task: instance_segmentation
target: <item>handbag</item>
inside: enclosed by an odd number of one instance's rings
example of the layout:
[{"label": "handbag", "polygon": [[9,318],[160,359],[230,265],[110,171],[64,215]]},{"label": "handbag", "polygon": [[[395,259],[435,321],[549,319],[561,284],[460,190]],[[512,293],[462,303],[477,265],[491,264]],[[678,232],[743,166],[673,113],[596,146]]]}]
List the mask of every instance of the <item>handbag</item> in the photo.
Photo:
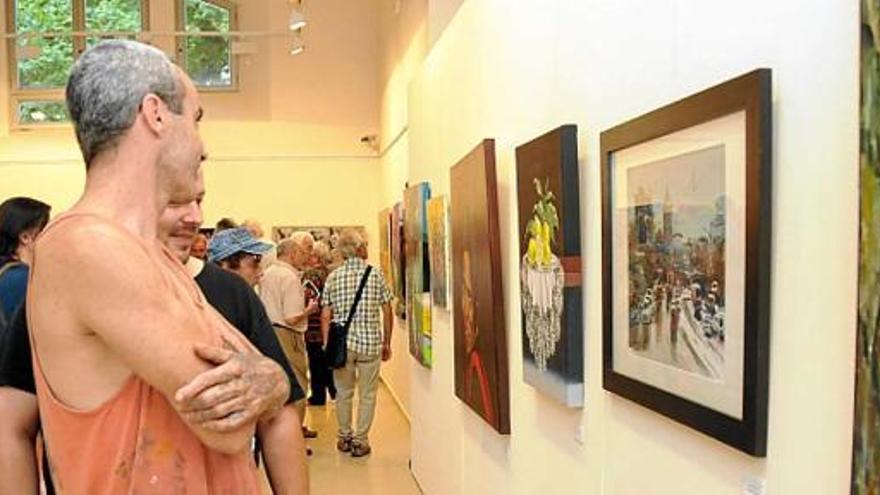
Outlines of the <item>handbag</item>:
[{"label": "handbag", "polygon": [[368,265],[362,277],[354,300],[344,323],[340,323],[335,321],[330,321],[327,343],[325,349],[325,353],[329,366],[334,369],[344,368],[347,361],[347,338],[349,329],[359,303],[368,278],[373,267]]}]

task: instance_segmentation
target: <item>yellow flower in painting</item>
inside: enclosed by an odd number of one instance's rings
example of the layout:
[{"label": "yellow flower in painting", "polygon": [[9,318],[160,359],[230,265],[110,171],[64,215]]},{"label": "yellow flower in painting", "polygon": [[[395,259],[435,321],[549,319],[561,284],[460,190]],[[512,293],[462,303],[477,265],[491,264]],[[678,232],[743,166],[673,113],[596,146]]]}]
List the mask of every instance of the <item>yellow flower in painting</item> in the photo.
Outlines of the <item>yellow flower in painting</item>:
[{"label": "yellow flower in painting", "polygon": [[533,265],[537,264],[538,260],[538,254],[537,252],[538,246],[534,237],[530,238],[528,243],[527,258],[528,262]]}]

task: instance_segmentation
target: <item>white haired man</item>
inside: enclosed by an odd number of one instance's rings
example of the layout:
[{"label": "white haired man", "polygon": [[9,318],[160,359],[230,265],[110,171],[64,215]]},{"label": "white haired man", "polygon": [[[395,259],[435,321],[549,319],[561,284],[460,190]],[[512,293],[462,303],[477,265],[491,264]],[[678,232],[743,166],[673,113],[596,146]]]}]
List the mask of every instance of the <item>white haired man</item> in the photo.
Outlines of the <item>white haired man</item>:
[{"label": "white haired man", "polygon": [[[314,238],[307,232],[296,232],[289,238],[283,240],[278,244],[276,261],[267,268],[260,283],[260,297],[273,324],[276,334],[293,369],[296,378],[303,390],[309,390],[307,350],[305,340],[309,316],[318,312],[318,301],[312,300],[306,303],[305,292],[303,284],[303,271],[307,268],[314,244]],[[307,404],[306,399],[296,403],[303,425],[303,433],[306,438],[315,438],[318,433],[307,428],[304,421]]]},{"label": "white haired man", "polygon": [[[337,391],[336,406],[338,425],[337,450],[348,452],[354,457],[363,457],[372,451],[368,437],[375,411],[380,363],[391,359],[392,312],[391,305],[392,295],[380,270],[371,270],[350,325],[346,343],[347,361],[345,367],[334,370],[333,376]],[[366,257],[366,243],[356,231],[349,229],[342,232],[337,247],[345,260],[342,265],[329,275],[324,288],[322,320],[322,332],[326,343],[330,321],[344,322],[354,302],[359,284],[367,268]],[[356,429],[352,430],[352,404],[355,388],[357,388],[359,403]],[[380,325],[380,310],[384,315]]]}]

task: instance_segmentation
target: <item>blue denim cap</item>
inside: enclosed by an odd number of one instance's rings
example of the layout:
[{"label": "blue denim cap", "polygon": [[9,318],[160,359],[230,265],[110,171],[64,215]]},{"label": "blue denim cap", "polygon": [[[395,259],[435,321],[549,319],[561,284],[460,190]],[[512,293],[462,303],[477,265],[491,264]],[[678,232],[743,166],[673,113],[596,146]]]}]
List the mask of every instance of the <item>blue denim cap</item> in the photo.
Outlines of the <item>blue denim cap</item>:
[{"label": "blue denim cap", "polygon": [[208,248],[208,260],[212,262],[220,261],[240,252],[256,255],[262,255],[272,249],[272,245],[261,241],[257,239],[245,228],[239,228],[229,229],[218,232],[211,238]]}]

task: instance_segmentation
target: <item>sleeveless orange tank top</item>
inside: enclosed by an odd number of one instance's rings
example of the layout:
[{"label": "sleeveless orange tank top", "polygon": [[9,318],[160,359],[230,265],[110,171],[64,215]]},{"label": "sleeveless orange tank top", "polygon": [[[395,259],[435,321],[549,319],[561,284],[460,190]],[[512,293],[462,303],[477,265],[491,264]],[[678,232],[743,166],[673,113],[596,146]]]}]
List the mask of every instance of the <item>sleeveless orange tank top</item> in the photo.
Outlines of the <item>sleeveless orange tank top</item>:
[{"label": "sleeveless orange tank top", "polygon": [[[31,345],[38,401],[53,480],[59,493],[76,495],[111,494],[133,494],[242,495],[259,493],[255,463],[247,449],[236,455],[223,454],[207,448],[187,426],[160,392],[133,374],[113,396],[98,408],[86,411],[71,409],[54,396],[41,367],[35,345]],[[159,242],[152,248],[143,240],[129,234],[144,248],[165,280],[170,297],[192,299],[212,343],[219,346],[222,336],[250,348],[249,344],[208,304],[183,266]],[[76,228],[77,222],[88,221],[114,224],[97,216],[78,214],[67,214],[55,220],[44,230],[43,236],[51,229]],[[31,276],[39,267],[32,266]]]}]

